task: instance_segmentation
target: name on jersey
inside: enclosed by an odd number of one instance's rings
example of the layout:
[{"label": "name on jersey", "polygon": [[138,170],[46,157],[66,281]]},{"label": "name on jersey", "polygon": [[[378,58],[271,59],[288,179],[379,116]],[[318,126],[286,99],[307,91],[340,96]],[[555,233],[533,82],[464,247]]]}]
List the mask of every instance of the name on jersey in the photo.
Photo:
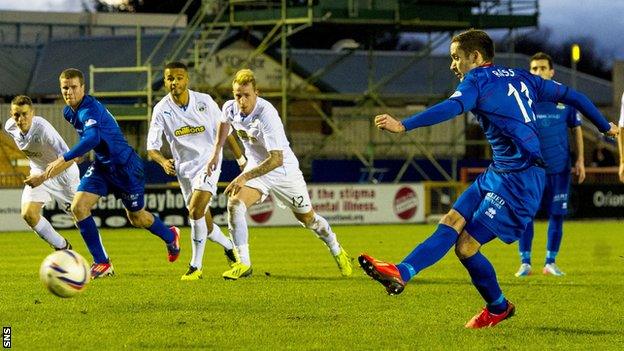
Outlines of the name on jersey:
[{"label": "name on jersey", "polygon": [[500,69],[492,70],[492,74],[493,74],[498,77],[511,77],[515,76],[515,71],[514,73],[513,69],[502,69],[498,68]]},{"label": "name on jersey", "polygon": [[27,150],[22,150],[25,155],[30,158],[31,157],[42,157],[42,153],[40,152],[34,152]]},{"label": "name on jersey", "polygon": [[188,125],[180,128],[174,131],[174,135],[178,137],[181,136],[192,134],[196,134],[204,132],[206,130],[205,126],[188,126]]}]

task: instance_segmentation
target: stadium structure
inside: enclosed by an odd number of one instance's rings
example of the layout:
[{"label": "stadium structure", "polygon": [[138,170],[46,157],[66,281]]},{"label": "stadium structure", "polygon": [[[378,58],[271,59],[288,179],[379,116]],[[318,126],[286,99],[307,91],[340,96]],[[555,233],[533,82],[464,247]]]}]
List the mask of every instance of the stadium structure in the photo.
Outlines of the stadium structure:
[{"label": "stadium structure", "polygon": [[[181,60],[191,66],[192,89],[210,93],[220,103],[229,98],[231,75],[240,68],[249,67],[257,71],[261,93],[278,107],[294,150],[301,162],[304,173],[314,182],[359,182],[363,183],[425,181],[431,198],[428,211],[444,212],[463,186],[459,176],[470,179],[470,168],[487,166],[490,150],[468,115],[400,137],[377,132],[372,126],[371,117],[384,111],[401,117],[412,114],[451,94],[457,82],[448,69],[449,61],[444,49],[453,33],[470,27],[502,31],[511,43],[517,30],[534,28],[538,25],[539,5],[538,0],[494,1],[445,0],[441,1],[283,0],[272,1],[222,0],[203,1],[200,10],[188,19],[184,13],[193,0],[188,0],[178,15],[86,14],[63,15],[7,12],[0,14],[1,56],[10,65],[3,65],[0,74],[1,95],[7,100],[13,95],[25,93],[38,100],[37,111],[55,121],[62,136],[71,144],[76,140],[75,131],[63,123],[59,105],[50,103],[58,99],[57,73],[69,65],[88,72],[88,92],[101,99],[117,118],[132,145],[145,157],[144,140],[153,104],[165,94],[162,83],[163,62]],[[608,108],[615,99],[614,83],[557,66],[557,78],[565,84],[572,81],[598,105]],[[378,35],[385,33],[409,32],[422,34],[426,39],[422,48],[412,51],[382,51],[370,49]],[[5,187],[21,184],[21,175],[25,170],[23,156],[12,147],[11,139],[2,138],[2,183]],[[292,44],[301,34],[339,32],[345,36],[330,49],[301,49]],[[496,61],[504,65],[527,67],[528,57],[518,54],[499,54]],[[157,166],[150,173],[153,182],[164,181]],[[584,134],[589,141],[597,143],[600,135],[593,131]],[[0,104],[0,110],[5,117],[9,106]]]}]

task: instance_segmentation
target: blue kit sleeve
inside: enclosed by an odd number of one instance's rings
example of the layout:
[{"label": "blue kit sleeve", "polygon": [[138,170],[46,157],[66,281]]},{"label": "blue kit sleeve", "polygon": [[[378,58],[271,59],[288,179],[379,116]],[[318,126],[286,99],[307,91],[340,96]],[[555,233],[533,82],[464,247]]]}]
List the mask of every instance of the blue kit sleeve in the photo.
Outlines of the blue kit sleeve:
[{"label": "blue kit sleeve", "polygon": [[562,84],[549,80],[545,80],[535,76],[536,81],[538,98],[541,101],[561,102],[575,108],[583,115],[587,118],[602,132],[610,130],[609,122],[605,119],[599,111],[586,96]]},{"label": "blue kit sleeve", "polygon": [[407,131],[420,127],[434,125],[449,120],[466,111],[469,111],[475,107],[478,95],[478,91],[472,77],[468,77],[458,85],[457,89],[450,98],[429,108],[424,111],[409,117],[401,122]]},{"label": "blue kit sleeve", "polygon": [[62,156],[67,161],[83,155],[91,150],[100,143],[100,136],[98,128],[87,128],[84,132],[79,142]]}]

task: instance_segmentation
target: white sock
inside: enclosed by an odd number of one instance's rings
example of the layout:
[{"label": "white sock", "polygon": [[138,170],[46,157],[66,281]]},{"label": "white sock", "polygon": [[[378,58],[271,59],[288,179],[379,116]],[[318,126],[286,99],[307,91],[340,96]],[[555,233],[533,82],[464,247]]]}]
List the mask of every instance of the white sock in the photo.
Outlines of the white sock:
[{"label": "white sock", "polygon": [[41,216],[39,221],[32,229],[43,239],[55,248],[59,249],[63,248],[68,244],[64,237],[59,234],[51,225],[45,217]]},{"label": "white sock", "polygon": [[208,235],[208,239],[222,246],[223,246],[223,248],[227,250],[231,250],[233,248],[233,244],[231,240],[225,236],[220,228],[220,227],[213,223],[213,228],[212,232]]},{"label": "white sock", "polygon": [[198,269],[202,268],[203,255],[207,236],[207,228],[204,216],[201,218],[196,220],[190,219],[191,230],[192,248],[192,256],[191,260],[190,265]]},{"label": "white sock", "polygon": [[326,219],[315,213],[314,217],[314,221],[309,229],[313,230],[320,239],[325,242],[326,246],[328,247],[332,255],[335,256],[341,252],[341,248],[337,240],[336,234],[332,230],[329,224]]},{"label": "white sock", "polygon": [[246,213],[247,209],[244,203],[241,202],[234,205],[228,205],[228,224],[230,233],[236,246],[237,247],[241,262],[246,265],[251,266],[248,242],[248,230],[246,220]]}]

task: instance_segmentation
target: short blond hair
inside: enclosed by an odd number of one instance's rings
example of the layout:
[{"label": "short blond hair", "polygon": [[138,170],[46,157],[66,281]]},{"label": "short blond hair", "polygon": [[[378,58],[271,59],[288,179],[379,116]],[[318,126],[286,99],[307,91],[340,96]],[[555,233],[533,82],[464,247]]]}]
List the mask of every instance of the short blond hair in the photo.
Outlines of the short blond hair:
[{"label": "short blond hair", "polygon": [[78,78],[80,83],[80,85],[84,85],[84,76],[82,72],[78,69],[74,68],[67,68],[60,73],[59,79],[69,79]]},{"label": "short blond hair", "polygon": [[240,69],[235,75],[235,77],[232,83],[233,84],[237,83],[240,85],[252,84],[252,85],[255,90],[256,86],[256,81],[255,76],[253,71],[249,69]]}]

